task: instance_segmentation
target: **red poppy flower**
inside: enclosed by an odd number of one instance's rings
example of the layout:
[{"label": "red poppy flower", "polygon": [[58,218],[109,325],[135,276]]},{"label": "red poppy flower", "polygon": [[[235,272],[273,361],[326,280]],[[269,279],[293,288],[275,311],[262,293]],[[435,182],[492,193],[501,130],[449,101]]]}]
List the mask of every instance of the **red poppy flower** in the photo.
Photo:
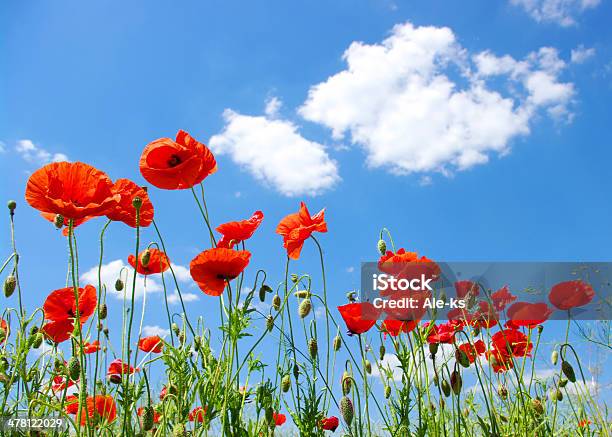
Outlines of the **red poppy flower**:
[{"label": "red poppy flower", "polygon": [[385,294],[387,303],[387,305],[384,309],[384,311],[391,319],[407,321],[417,321],[423,318],[428,308],[427,304],[431,298],[431,291],[399,291],[394,293]]},{"label": "red poppy flower", "polygon": [[264,217],[262,211],[256,211],[250,219],[225,223],[217,227],[216,230],[223,235],[222,239],[217,243],[217,247],[230,248],[239,243],[250,238],[254,233],[257,228],[258,228]]},{"label": "red poppy flower", "polygon": [[327,232],[327,225],[325,221],[323,209],[313,216],[311,216],[304,202],[301,202],[299,212],[288,215],[280,221],[276,228],[276,232],[283,237],[283,247],[286,249],[288,257],[295,260],[299,259],[300,253],[306,239],[310,237],[313,232]]},{"label": "red poppy flower", "polygon": [[329,416],[331,417],[321,419],[320,424],[322,429],[324,430],[328,430],[334,432],[337,428],[339,425],[339,420],[338,418],[334,416]]},{"label": "red poppy flower", "polygon": [[162,189],[188,189],[201,182],[208,176],[216,172],[217,166],[215,158],[206,145],[197,141],[183,130],[179,130],[174,141],[169,138],[162,138],[149,143],[145,148],[141,156],[139,165],[142,176],[151,184]]},{"label": "red poppy flower", "polygon": [[190,272],[192,277],[203,292],[209,295],[218,296],[222,294],[227,283],[240,275],[249,263],[251,254],[249,251],[240,251],[224,248],[213,248],[202,252],[193,259],[190,264]]},{"label": "red poppy flower", "polygon": [[486,351],[486,347],[485,343],[481,340],[477,340],[473,345],[469,343],[461,344],[458,348],[465,353],[468,358],[470,363],[474,363],[474,362],[478,356],[484,354]]},{"label": "red poppy flower", "polygon": [[[161,413],[160,413],[154,409],[153,412],[153,423],[156,424],[160,422],[161,417]],[[143,416],[145,412],[145,408],[143,407],[139,407],[137,410],[137,414],[140,418],[141,417]]]},{"label": "red poppy flower", "polygon": [[[56,218],[57,214],[40,212],[41,216],[52,223],[55,223]],[[73,220],[73,229],[77,227],[95,217],[86,217],[81,219]],[[69,221],[64,219],[62,226],[63,229],[62,234],[67,237],[69,233]]]},{"label": "red poppy flower", "polygon": [[163,401],[167,394],[167,388],[165,385],[160,392],[159,399]]},{"label": "red poppy flower", "polygon": [[350,333],[355,334],[361,334],[366,332],[373,327],[381,312],[369,302],[363,302],[361,303],[351,303],[337,307]]},{"label": "red poppy flower", "polygon": [[[168,257],[164,252],[154,248],[151,248],[139,253],[137,272],[144,275],[156,274],[164,272],[169,269],[170,261]],[[136,268],[136,258],[132,253],[128,258],[128,262],[132,267]],[[145,267],[143,262],[143,258],[148,251],[149,255],[149,260]]]},{"label": "red poppy flower", "polygon": [[85,354],[89,354],[94,353],[100,350],[100,345],[99,341],[96,340],[92,342],[85,342],[83,345],[83,350]]},{"label": "red poppy flower", "polygon": [[590,424],[592,424],[593,423],[589,420],[587,419],[583,419],[579,421],[578,424],[579,427],[586,427]]},{"label": "red poppy flower", "polygon": [[273,419],[276,427],[283,425],[286,421],[286,417],[284,414],[275,412],[273,414]]},{"label": "red poppy flower", "polygon": [[499,316],[489,302],[485,301],[480,301],[478,304],[478,308],[471,316],[470,325],[476,328],[483,328],[488,329],[498,324]]},{"label": "red poppy flower", "polygon": [[515,301],[517,297],[509,292],[509,286],[504,286],[497,291],[491,294],[491,298],[493,302],[493,305],[496,311],[500,311],[504,310],[507,305]]},{"label": "red poppy flower", "polygon": [[9,327],[6,321],[5,320],[0,318],[0,330],[1,328],[4,332],[3,335],[0,336],[0,344],[3,344],[9,336]]},{"label": "red poppy flower", "polygon": [[159,336],[155,335],[155,336],[144,337],[139,340],[138,345],[139,349],[145,352],[161,353],[163,346],[163,341]]},{"label": "red poppy flower", "polygon": [[529,356],[534,345],[528,341],[528,337],[521,332],[515,329],[506,329],[494,334],[491,339],[492,341],[493,348],[503,354],[521,358]]},{"label": "red poppy flower", "polygon": [[[442,343],[446,344],[450,344],[454,343],[455,339],[455,333],[463,328],[461,323],[454,323],[453,321],[449,321],[448,323],[437,325],[434,324],[429,333],[427,337],[427,343],[438,344]],[[429,327],[429,323],[424,325],[425,333]]]},{"label": "red poppy flower", "polygon": [[407,333],[411,332],[417,325],[418,321],[404,321],[391,319],[387,319],[382,322],[381,329],[385,336],[388,334],[394,337],[398,336],[401,332]]},{"label": "red poppy flower", "polygon": [[121,359],[114,359],[109,366],[107,373],[108,376],[115,375],[121,375],[125,373],[133,374],[135,372],[139,371],[139,368],[135,368],[130,365],[128,370],[128,364],[123,362]]},{"label": "red poppy flower", "polygon": [[511,321],[513,326],[528,326],[529,328],[533,328],[547,320],[554,311],[544,303],[516,302],[509,307],[507,311],[507,316]]},{"label": "red poppy flower", "polygon": [[111,423],[116,419],[117,413],[115,402],[111,395],[98,395],[94,396],[88,396],[86,402],[86,408],[87,416],[85,414],[81,414],[81,425],[84,425],[87,421],[87,417],[88,417],[91,424],[98,425],[103,422]]},{"label": "red poppy flower", "polygon": [[513,368],[514,364],[511,356],[496,349],[492,349],[488,351],[487,350],[486,355],[488,360],[495,373],[503,373]]},{"label": "red poppy flower", "polygon": [[561,282],[553,286],[549,294],[549,300],[555,307],[561,310],[569,310],[569,309],[586,305],[591,302],[595,294],[591,285],[580,280],[573,280],[571,281]]},{"label": "red poppy flower", "polygon": [[461,299],[465,298],[469,295],[472,296],[476,296],[479,294],[480,288],[478,284],[472,281],[466,280],[456,281],[454,285],[456,291],[457,297]]},{"label": "red poppy flower", "polygon": [[78,404],[79,400],[77,395],[67,395],[65,399],[65,412],[68,414],[77,414],[78,412]]},{"label": "red poppy flower", "polygon": [[56,162],[44,166],[31,175],[27,184],[25,198],[30,205],[41,212],[55,215],[60,213],[66,221],[70,219],[76,220],[103,215],[120,200],[120,196],[112,191],[113,184],[109,177],[103,172],[83,163]]},{"label": "red poppy flower", "polygon": [[[69,287],[55,290],[49,294],[43,306],[45,319],[50,321],[43,326],[42,331],[46,337],[52,340],[56,343],[62,342],[68,339],[74,328],[74,322],[76,315],[76,302],[73,287]],[[83,288],[78,288],[79,302],[79,314],[81,323],[86,322],[89,317],[94,313],[97,302],[96,290],[92,285],[88,285]]]},{"label": "red poppy flower", "polygon": [[63,390],[74,385],[75,383],[74,381],[70,380],[70,379],[60,375],[58,375],[53,378],[52,383],[52,391],[55,393]]},{"label": "red poppy flower", "polygon": [[205,421],[207,409],[208,408],[199,406],[195,408],[189,413],[189,421],[203,423]]},{"label": "red poppy flower", "polygon": [[397,278],[409,279],[419,278],[423,275],[433,281],[438,280],[440,273],[440,269],[438,265],[430,259],[424,256],[419,257],[416,252],[407,252],[404,248],[400,248],[396,253],[389,251],[380,257],[378,264],[378,269]]},{"label": "red poppy flower", "polygon": [[152,222],[154,215],[154,207],[150,200],[146,190],[128,179],[118,179],[113,186],[113,192],[120,195],[120,200],[113,208],[108,211],[106,215],[110,220],[122,222],[135,229],[136,225],[136,210],[133,204],[134,197],[139,197],[142,201],[139,214],[139,227],[148,227]]}]

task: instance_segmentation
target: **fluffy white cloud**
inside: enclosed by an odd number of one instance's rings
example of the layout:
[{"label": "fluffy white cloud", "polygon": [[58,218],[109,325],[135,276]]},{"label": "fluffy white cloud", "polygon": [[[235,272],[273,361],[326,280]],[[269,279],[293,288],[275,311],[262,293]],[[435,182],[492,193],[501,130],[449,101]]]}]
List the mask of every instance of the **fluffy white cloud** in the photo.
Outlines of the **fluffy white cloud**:
[{"label": "fluffy white cloud", "polygon": [[587,48],[583,45],[579,45],[576,49],[571,50],[571,63],[581,64],[585,62],[596,54],[595,48]]},{"label": "fluffy white cloud", "polygon": [[38,146],[28,139],[18,140],[15,146],[15,151],[27,162],[39,165],[44,165],[52,162],[69,161],[68,157],[64,154],[60,153],[52,153],[39,146]]},{"label": "fluffy white cloud", "polygon": [[[200,299],[200,295],[193,293],[186,292],[188,293],[183,292],[182,294],[182,298],[184,303],[192,302],[196,301]],[[180,304],[180,298],[178,293],[175,289],[174,293],[168,295],[167,300],[169,304]]]},{"label": "fluffy white cloud", "polygon": [[142,332],[143,336],[152,336],[156,335],[160,337],[164,337],[169,335],[170,331],[157,325],[144,325],[143,328]]},{"label": "fluffy white cloud", "polygon": [[[379,44],[352,43],[343,55],[347,68],[310,88],[307,99],[298,112],[306,119],[329,127],[337,140],[349,135],[352,142],[365,148],[369,167],[384,168],[396,174],[437,171],[447,174],[454,169],[462,170],[488,161],[491,152],[507,153],[512,139],[530,133],[530,120],[540,108],[557,117],[570,115],[567,107],[574,93],[573,84],[559,82],[559,75],[566,66],[554,48],[543,48],[519,60],[508,55],[499,57],[489,52],[471,54],[458,43],[451,29],[444,27],[417,27],[406,23],[394,27],[390,36]],[[498,89],[499,82],[503,82],[503,91]]]},{"label": "fluffy white cloud", "polygon": [[532,18],[539,22],[553,22],[565,27],[571,26],[576,24],[576,16],[588,9],[594,8],[599,5],[600,0],[511,0],[512,4],[522,7]]},{"label": "fluffy white cloud", "polygon": [[284,195],[288,196],[317,195],[334,186],[339,180],[337,164],[331,159],[323,145],[305,138],[298,132],[297,126],[290,121],[276,118],[280,103],[277,99],[268,100],[265,116],[255,116],[243,115],[229,109],[224,112],[225,126],[223,131],[210,139],[209,145],[214,152],[221,155],[229,155],[232,160],[252,174],[255,178],[271,186]]},{"label": "fluffy white cloud", "polygon": [[[131,266],[120,259],[101,265],[100,274],[101,283],[106,286],[107,295],[111,295],[119,299],[123,299],[124,295],[131,297],[134,270]],[[135,296],[136,300],[141,299],[146,289],[147,294],[163,292],[163,286],[158,275],[153,275],[145,278],[143,275],[137,275],[136,279]],[[94,266],[81,275],[81,282],[88,283],[98,287],[98,266]],[[188,269],[183,266],[172,264],[172,266],[178,281],[187,282],[191,280]],[[117,278],[121,278],[124,283],[124,287],[123,291],[118,291],[114,288]],[[171,303],[171,299],[172,295],[168,295],[169,301]],[[166,276],[166,283],[168,281],[168,277]]]}]

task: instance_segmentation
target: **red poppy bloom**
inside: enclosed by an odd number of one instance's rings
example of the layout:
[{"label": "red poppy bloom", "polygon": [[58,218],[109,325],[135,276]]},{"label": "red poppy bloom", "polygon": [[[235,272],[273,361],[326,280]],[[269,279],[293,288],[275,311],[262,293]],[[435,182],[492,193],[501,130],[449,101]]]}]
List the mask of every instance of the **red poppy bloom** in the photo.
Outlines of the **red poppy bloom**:
[{"label": "red poppy bloom", "polygon": [[461,299],[465,298],[469,295],[472,296],[476,296],[479,294],[480,288],[478,284],[472,281],[466,280],[456,281],[454,285],[456,291],[457,297]]},{"label": "red poppy bloom", "polygon": [[115,400],[109,395],[98,395],[94,396],[88,396],[86,403],[87,416],[85,414],[81,414],[81,425],[84,425],[87,421],[88,416],[89,417],[89,421],[95,425],[98,425],[103,422],[112,423],[116,418],[117,414]]},{"label": "red poppy bloom", "polygon": [[139,340],[138,345],[139,349],[145,352],[161,353],[163,346],[163,341],[159,336],[155,335],[155,336],[144,337]]},{"label": "red poppy bloom", "polygon": [[121,359],[114,359],[109,366],[107,373],[108,376],[115,375],[121,375],[125,373],[133,374],[135,372],[139,371],[139,368],[135,368],[130,365],[128,370],[128,364],[123,362]]},{"label": "red poppy bloom", "polygon": [[334,432],[337,428],[339,425],[339,420],[338,418],[334,416],[329,416],[331,417],[321,419],[320,424],[322,429],[324,430],[328,430]]},{"label": "red poppy bloom", "polygon": [[167,388],[165,385],[160,392],[159,399],[163,401],[167,394]]},{"label": "red poppy bloom", "polygon": [[[161,413],[160,413],[154,409],[153,412],[153,423],[156,424],[160,422],[161,417]],[[139,407],[137,410],[137,414],[140,418],[141,417],[143,416],[145,412],[145,408],[143,407]]]},{"label": "red poppy bloom", "polygon": [[[384,311],[391,319],[409,321],[417,321],[423,318],[428,309],[427,305],[431,295],[431,291],[399,291],[385,294],[388,305],[384,309]],[[406,304],[407,301],[410,305]]]},{"label": "red poppy bloom", "polygon": [[65,388],[73,386],[76,383],[70,379],[60,375],[58,375],[53,378],[52,383],[52,390],[55,394],[55,392],[63,391]]},{"label": "red poppy bloom", "polygon": [[593,423],[589,420],[587,419],[583,419],[579,421],[578,424],[579,427],[586,427],[590,424],[592,424]]},{"label": "red poppy bloom", "polygon": [[276,232],[283,237],[283,247],[286,249],[288,257],[295,260],[299,259],[300,253],[306,239],[310,237],[313,232],[327,232],[327,225],[325,221],[323,209],[313,216],[311,216],[304,202],[301,202],[299,212],[288,215],[280,221],[276,228]]},{"label": "red poppy bloom", "polygon": [[273,414],[273,419],[276,427],[283,425],[286,421],[286,417],[284,414],[275,412]]},{"label": "red poppy bloom", "polygon": [[55,214],[61,214],[67,222],[70,218],[75,220],[104,215],[120,200],[120,196],[112,191],[113,184],[109,177],[103,172],[83,163],[56,162],[44,166],[31,175],[27,184],[25,198],[32,207],[43,213]]},{"label": "red poppy bloom", "polygon": [[[73,287],[69,287],[51,291],[43,306],[45,318],[50,321],[43,326],[42,331],[46,337],[57,343],[63,342],[69,338],[74,328],[74,322],[77,311],[76,302]],[[88,285],[83,288],[78,288],[79,302],[79,310],[80,322],[83,323],[94,313],[97,302],[96,290],[92,285]]]},{"label": "red poppy bloom", "polygon": [[547,320],[554,311],[544,303],[516,302],[509,307],[507,311],[507,316],[511,321],[513,326],[528,326],[529,328],[533,328]]},{"label": "red poppy bloom", "polygon": [[[136,268],[138,273],[145,275],[156,274],[164,272],[169,269],[170,261],[168,257],[164,252],[154,248],[151,248],[139,253],[138,267],[136,267],[136,258],[132,253],[128,258],[128,262],[132,267]],[[149,255],[149,260],[145,267],[143,262],[143,258],[148,251]]]},{"label": "red poppy bloom", "polygon": [[534,345],[528,341],[528,337],[521,332],[515,329],[506,329],[496,333],[491,337],[493,348],[503,354],[521,358],[529,356]]},{"label": "red poppy bloom", "polygon": [[561,310],[569,310],[569,309],[586,305],[591,302],[595,294],[591,285],[580,280],[575,280],[571,281],[561,282],[553,286],[549,294],[549,300],[555,307]]},{"label": "red poppy bloom", "polygon": [[[52,223],[55,223],[56,218],[57,214],[40,212],[41,216]],[[73,229],[77,227],[95,217],[86,217],[81,219],[73,220]],[[63,236],[68,236],[69,232],[69,221],[64,219],[62,226],[63,230],[62,232]]]},{"label": "red poppy bloom", "polygon": [[213,248],[202,252],[193,259],[190,264],[190,272],[192,277],[203,292],[209,295],[218,296],[222,294],[226,284],[240,275],[249,263],[251,254],[249,251],[240,251],[224,248]]},{"label": "red poppy bloom", "polygon": [[174,141],[169,138],[162,138],[149,143],[145,148],[141,156],[139,165],[142,176],[151,184],[161,189],[188,189],[201,182],[208,176],[216,172],[217,166],[215,158],[206,145],[197,141],[183,130],[179,130]]},{"label": "red poppy bloom", "polygon": [[489,302],[485,301],[480,301],[478,304],[478,308],[471,316],[470,325],[476,328],[483,328],[488,329],[498,324],[499,316]]},{"label": "red poppy bloom", "polygon": [[199,406],[195,408],[189,413],[189,421],[203,423],[205,421],[207,409],[208,408]]},{"label": "red poppy bloom", "polygon": [[361,303],[351,303],[337,307],[350,333],[355,334],[361,334],[366,332],[373,327],[381,312],[369,302],[363,302]]},{"label": "red poppy bloom", "polygon": [[78,402],[79,400],[77,395],[67,395],[65,399],[65,412],[68,414],[77,414],[78,412]]},{"label": "red poppy bloom", "polygon": [[118,179],[113,186],[113,192],[120,195],[120,200],[113,208],[108,211],[106,215],[110,220],[122,222],[135,229],[136,225],[136,210],[133,204],[134,197],[139,197],[142,201],[139,214],[139,225],[142,227],[148,227],[152,222],[154,215],[154,208],[149,198],[147,191],[128,179]]},{"label": "red poppy bloom", "polygon": [[469,343],[461,344],[458,348],[465,353],[468,358],[470,363],[474,363],[474,362],[478,356],[484,354],[486,351],[486,347],[485,343],[481,340],[477,340],[473,345]]},{"label": "red poppy bloom", "polygon": [[400,248],[396,253],[389,251],[380,257],[378,264],[378,269],[397,278],[409,279],[419,278],[423,275],[428,278],[434,281],[438,279],[440,273],[440,269],[438,265],[430,259],[424,256],[419,257],[416,252],[407,252],[404,248]]},{"label": "red poppy bloom", "polygon": [[381,330],[386,336],[388,334],[394,337],[398,336],[401,332],[407,333],[411,332],[417,325],[418,321],[404,321],[391,319],[387,319],[382,322]]},{"label": "red poppy bloom", "polygon": [[493,305],[496,311],[500,311],[504,310],[507,305],[515,301],[517,297],[509,292],[509,286],[504,286],[497,291],[491,294],[491,298],[493,302]]},{"label": "red poppy bloom", "polygon": [[[454,323],[453,321],[449,321],[448,323],[437,325],[434,324],[429,333],[427,337],[427,342],[441,344],[439,343],[450,344],[454,343],[455,339],[455,333],[463,328],[461,323]],[[429,327],[429,323],[424,325],[426,332]]]},{"label": "red poppy bloom", "polygon": [[3,344],[9,336],[9,327],[6,321],[5,320],[0,318],[0,330],[1,328],[4,332],[3,335],[0,336],[0,344]]},{"label": "red poppy bloom", "polygon": [[511,356],[496,349],[492,349],[486,352],[487,358],[493,369],[495,373],[503,373],[513,368],[514,364]]},{"label": "red poppy bloom", "polygon": [[217,227],[216,230],[223,235],[222,239],[217,243],[217,247],[230,248],[239,243],[250,238],[254,233],[257,228],[258,228],[264,217],[262,211],[256,211],[249,220],[236,221],[225,223]]},{"label": "red poppy bloom", "polygon": [[100,350],[100,345],[99,341],[96,340],[92,342],[85,342],[83,345],[83,350],[85,354],[89,354],[94,353]]}]

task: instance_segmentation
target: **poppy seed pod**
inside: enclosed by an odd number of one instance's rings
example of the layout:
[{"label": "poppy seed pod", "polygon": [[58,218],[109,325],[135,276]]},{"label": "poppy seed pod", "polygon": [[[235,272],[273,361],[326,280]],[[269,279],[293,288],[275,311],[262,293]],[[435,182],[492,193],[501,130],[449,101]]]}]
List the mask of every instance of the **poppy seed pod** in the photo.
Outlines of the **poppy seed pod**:
[{"label": "poppy seed pod", "polygon": [[381,255],[385,255],[387,249],[386,244],[384,240],[380,239],[377,244],[377,246],[378,250]]},{"label": "poppy seed pod", "polygon": [[68,362],[68,376],[69,376],[71,380],[75,381],[79,380],[79,379],[81,368],[79,360],[76,356],[72,356]]},{"label": "poppy seed pod", "polygon": [[64,223],[65,220],[63,215],[59,214],[56,214],[53,222],[54,224],[57,229],[61,229],[63,227]]},{"label": "poppy seed pod", "polygon": [[143,202],[142,198],[139,196],[137,196],[133,198],[132,203],[135,209],[139,210],[142,206]]},{"label": "poppy seed pod", "polygon": [[288,374],[284,376],[281,381],[281,388],[284,393],[287,393],[289,390],[291,386],[291,379],[289,375]]},{"label": "poppy seed pod", "polygon": [[313,360],[317,358],[318,352],[318,344],[316,339],[312,338],[311,338],[308,343],[308,347],[310,355]]},{"label": "poppy seed pod", "polygon": [[271,332],[274,326],[274,318],[270,315],[269,314],[266,318],[266,329],[270,332]]},{"label": "poppy seed pod", "polygon": [[108,312],[108,308],[106,304],[101,304],[99,309],[99,313],[98,315],[100,320],[102,320],[106,319]]},{"label": "poppy seed pod", "polygon": [[346,423],[350,426],[352,422],[354,415],[354,409],[351,399],[344,395],[340,402],[340,411],[343,418]]},{"label": "poppy seed pod", "polygon": [[3,285],[3,289],[5,297],[11,297],[14,292],[16,288],[16,278],[15,276],[11,274],[6,277]]},{"label": "poppy seed pod", "polygon": [[553,350],[551,354],[551,361],[552,365],[557,365],[558,361],[558,359],[559,355],[557,350]]},{"label": "poppy seed pod", "polygon": [[338,335],[336,335],[333,340],[333,347],[334,351],[339,351],[341,347],[342,343],[342,340],[340,336]]},{"label": "poppy seed pod", "polygon": [[141,260],[140,259],[142,267],[147,267],[149,264],[151,256],[151,253],[149,249],[147,249],[142,253]]},{"label": "poppy seed pod", "polygon": [[273,296],[272,303],[272,307],[273,307],[275,311],[279,311],[281,306],[281,299],[279,295],[277,294]]},{"label": "poppy seed pod", "polygon": [[311,303],[310,299],[304,299],[300,304],[298,308],[298,312],[299,316],[303,319],[309,315],[311,311],[312,307],[312,303]]},{"label": "poppy seed pod", "polygon": [[446,397],[450,396],[450,386],[447,380],[445,379],[443,379],[441,384],[441,388],[443,393]]},{"label": "poppy seed pod", "polygon": [[154,424],[154,411],[152,406],[147,406],[143,408],[142,419],[142,423],[143,429],[144,431],[148,431],[152,429]]},{"label": "poppy seed pod", "polygon": [[563,373],[567,378],[570,382],[574,383],[576,382],[576,378],[574,370],[570,363],[564,360],[563,360],[561,364],[562,371]]},{"label": "poppy seed pod", "polygon": [[124,289],[124,285],[123,281],[119,278],[115,281],[115,290],[117,291],[121,291]]},{"label": "poppy seed pod", "polygon": [[17,205],[15,200],[10,200],[7,202],[7,206],[8,208],[11,213],[16,209],[16,205]]},{"label": "poppy seed pod", "polygon": [[451,387],[455,395],[459,395],[460,392],[462,387],[462,378],[459,372],[455,370],[451,373],[451,376],[450,381]]}]

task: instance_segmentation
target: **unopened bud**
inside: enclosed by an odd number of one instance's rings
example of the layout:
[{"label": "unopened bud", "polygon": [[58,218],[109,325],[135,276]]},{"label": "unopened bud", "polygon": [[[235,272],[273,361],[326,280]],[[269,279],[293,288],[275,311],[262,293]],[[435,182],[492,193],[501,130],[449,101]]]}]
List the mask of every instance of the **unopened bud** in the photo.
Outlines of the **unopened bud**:
[{"label": "unopened bud", "polygon": [[551,354],[551,362],[553,366],[558,364],[558,359],[559,355],[557,350],[553,350]]},{"label": "unopened bud", "polygon": [[115,281],[115,290],[117,291],[121,291],[124,289],[124,285],[123,281],[119,278]]},{"label": "unopened bud", "polygon": [[306,317],[310,314],[312,308],[312,304],[310,300],[311,299],[304,299],[300,304],[298,309],[298,313],[300,317],[300,318],[304,319]]},{"label": "unopened bud", "polygon": [[561,365],[563,374],[565,375],[570,382],[574,383],[576,382],[576,378],[574,370],[570,363],[564,360],[563,360]]},{"label": "unopened bud", "polygon": [[316,339],[315,338],[311,338],[308,343],[308,347],[310,355],[313,360],[317,358],[318,352],[318,344]]},{"label": "unopened bud", "polygon": [[112,374],[108,376],[108,381],[113,384],[121,384],[122,380],[122,378],[120,374]]},{"label": "unopened bud", "polygon": [[343,395],[348,395],[351,389],[352,385],[352,376],[346,371],[344,371],[341,382]]},{"label": "unopened bud", "polygon": [[39,332],[35,334],[32,341],[32,346],[34,349],[38,349],[42,344],[43,340],[43,334]]},{"label": "unopened bud", "polygon": [[4,295],[8,298],[9,297],[11,297],[15,290],[17,281],[15,276],[11,274],[6,277],[3,286]]},{"label": "unopened bud", "polygon": [[451,387],[455,395],[459,395],[460,392],[462,387],[462,378],[459,372],[455,370],[451,374],[450,381]]},{"label": "unopened bud", "polygon": [[297,380],[299,377],[300,371],[299,366],[296,362],[293,367],[293,375],[297,382]]},{"label": "unopened bud", "polygon": [[377,246],[378,250],[381,255],[385,255],[387,249],[386,244],[384,240],[380,239],[377,244]]},{"label": "unopened bud", "polygon": [[372,369],[371,362],[369,360],[365,360],[364,363],[364,368],[367,374],[371,374],[372,373]]},{"label": "unopened bud", "polygon": [[446,397],[450,396],[450,391],[451,389],[449,384],[447,380],[445,379],[443,379],[441,384],[441,388],[443,393]]},{"label": "unopened bud", "polygon": [[439,345],[437,344],[439,343],[429,343],[429,350],[432,357],[434,357],[436,354],[438,350]]},{"label": "unopened bud", "polygon": [[338,335],[334,337],[333,342],[333,347],[334,351],[339,351],[341,347],[342,343],[342,340],[340,336]]},{"label": "unopened bud", "polygon": [[460,349],[456,349],[455,352],[455,358],[458,363],[462,366],[466,368],[470,367],[470,362],[469,357],[468,357],[466,352]]},{"label": "unopened bud", "polygon": [[346,423],[350,426],[352,422],[354,415],[354,409],[351,399],[345,396],[341,399],[340,406],[340,411],[343,418]]},{"label": "unopened bud", "polygon": [[562,401],[563,399],[563,395],[561,389],[551,390],[551,399],[554,401]]},{"label": "unopened bud", "polygon": [[568,379],[562,378],[560,378],[559,383],[559,387],[562,388],[566,386],[568,382]]},{"label": "unopened bud", "polygon": [[266,318],[266,329],[270,332],[271,332],[274,326],[274,318],[270,315],[269,314]]},{"label": "unopened bud", "polygon": [[259,292],[259,298],[261,302],[264,302],[265,300],[266,294],[272,291],[272,290],[268,285],[264,284],[260,287]]},{"label": "unopened bud", "polygon": [[391,393],[391,387],[387,385],[385,388],[384,395],[387,400],[390,397]]},{"label": "unopened bud", "polygon": [[69,376],[71,380],[75,381],[79,380],[81,368],[79,359],[73,355],[68,362],[68,376]]},{"label": "unopened bud", "polygon": [[289,375],[286,375],[282,378],[281,383],[281,387],[283,392],[286,393],[289,391],[291,384],[291,379]]},{"label": "unopened bud", "polygon": [[279,311],[281,306],[281,299],[279,295],[277,294],[273,296],[272,302],[272,306],[275,311]]},{"label": "unopened bud", "polygon": [[146,267],[149,265],[151,254],[149,249],[146,249],[142,254],[140,259],[142,267]]},{"label": "unopened bud", "polygon": [[297,283],[299,279],[298,275],[294,273],[293,272],[290,276],[290,278],[293,283]]},{"label": "unopened bud", "polygon": [[178,336],[180,332],[180,330],[177,324],[176,323],[172,323],[171,326],[171,330],[172,330],[174,334]]},{"label": "unopened bud", "polygon": [[382,343],[379,349],[379,356],[381,361],[384,360],[384,357],[386,353],[386,349],[384,345]]},{"label": "unopened bud", "polygon": [[108,308],[106,304],[104,303],[100,305],[98,315],[100,320],[102,320],[106,319],[108,312]]}]

